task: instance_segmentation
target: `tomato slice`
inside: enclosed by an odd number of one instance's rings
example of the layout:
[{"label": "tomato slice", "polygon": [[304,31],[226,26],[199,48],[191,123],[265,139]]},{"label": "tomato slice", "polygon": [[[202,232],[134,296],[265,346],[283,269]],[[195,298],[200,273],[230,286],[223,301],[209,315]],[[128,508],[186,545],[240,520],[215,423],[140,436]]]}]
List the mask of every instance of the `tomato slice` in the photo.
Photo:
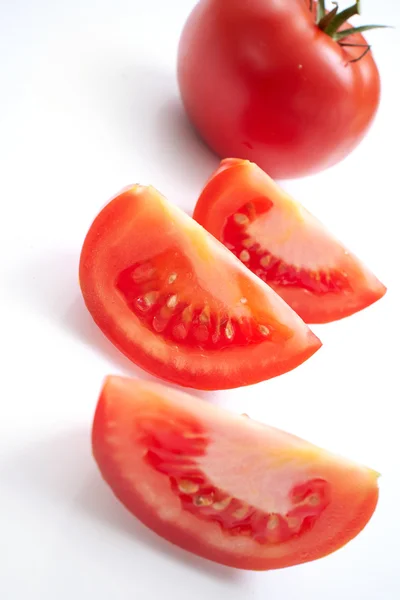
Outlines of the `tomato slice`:
[{"label": "tomato slice", "polygon": [[377,473],[317,447],[290,434],[234,414],[198,399],[159,384],[112,376],[107,378],[100,396],[94,420],[92,437],[94,457],[105,480],[122,503],[147,526],[171,542],[205,558],[233,567],[256,570],[276,569],[317,559],[338,549],[355,537],[365,526],[374,512],[378,498]]},{"label": "tomato slice", "polygon": [[290,307],[269,287],[250,272],[219,242],[177,207],[168,203],[153,187],[133,186],[114,198],[98,215],[87,234],[81,254],[80,269],[80,284],[86,304],[95,321],[107,337],[134,362],[149,372],[173,382],[198,389],[223,389],[252,384],[281,374],[294,368],[311,356],[321,346],[320,342]]},{"label": "tomato slice", "polygon": [[387,290],[361,261],[329,233],[318,220],[280,188],[269,176],[252,162],[236,159],[225,159],[210,179],[199,198],[193,217],[224,244],[250,269],[277,292],[307,323],[324,323],[341,319],[365,308],[381,298]]}]

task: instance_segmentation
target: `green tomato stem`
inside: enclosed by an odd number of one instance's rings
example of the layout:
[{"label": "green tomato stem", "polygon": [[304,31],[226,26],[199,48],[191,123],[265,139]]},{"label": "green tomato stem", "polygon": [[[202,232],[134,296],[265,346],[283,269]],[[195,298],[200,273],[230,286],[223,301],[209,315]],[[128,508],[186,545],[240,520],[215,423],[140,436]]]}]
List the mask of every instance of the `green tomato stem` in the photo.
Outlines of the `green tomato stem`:
[{"label": "green tomato stem", "polygon": [[379,25],[366,25],[368,26],[363,26],[351,28],[334,33],[331,37],[336,41],[340,41],[354,34],[358,33],[362,33],[369,30],[376,29],[389,28],[389,26]]},{"label": "green tomato stem", "polygon": [[[332,37],[339,29],[343,25],[352,17],[360,14],[360,6],[358,1],[352,6],[335,15],[335,17],[329,22],[327,26],[323,28],[326,34]],[[319,25],[321,28],[321,23]]]},{"label": "green tomato stem", "polygon": [[322,19],[324,18],[326,10],[325,5],[325,0],[318,0],[317,9],[317,23],[319,24]]},{"label": "green tomato stem", "polygon": [[335,2],[336,6],[330,12],[325,14],[325,15],[320,21],[318,25],[320,29],[321,29],[326,32],[329,26],[334,19],[337,14],[338,10],[338,4],[336,3]]},{"label": "green tomato stem", "polygon": [[[338,42],[354,34],[361,33],[371,30],[385,28],[388,26],[380,25],[368,25],[356,27],[352,27],[342,30],[339,29],[352,17],[356,15],[360,15],[361,9],[361,0],[355,0],[355,4],[339,12],[338,2],[333,2],[334,8],[327,13],[325,5],[325,0],[316,0],[316,23],[319,28],[333,39]],[[312,12],[314,5],[314,0],[310,0],[310,9]]]}]

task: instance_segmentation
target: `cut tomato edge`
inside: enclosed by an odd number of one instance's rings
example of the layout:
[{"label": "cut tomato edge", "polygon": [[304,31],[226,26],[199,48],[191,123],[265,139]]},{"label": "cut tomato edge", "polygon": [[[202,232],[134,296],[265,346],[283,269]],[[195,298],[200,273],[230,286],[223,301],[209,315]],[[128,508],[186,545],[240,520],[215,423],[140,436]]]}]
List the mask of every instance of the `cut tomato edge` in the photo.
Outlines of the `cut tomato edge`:
[{"label": "cut tomato edge", "polygon": [[[283,558],[260,557],[246,553],[242,555],[234,554],[198,539],[188,537],[187,532],[175,524],[159,520],[156,511],[152,510],[151,505],[147,505],[132,487],[127,488],[126,481],[120,475],[118,490],[115,485],[115,477],[110,475],[112,468],[112,461],[108,467],[105,463],[110,459],[103,460],[101,453],[94,450],[93,454],[103,479],[116,499],[120,502],[132,517],[137,519],[151,532],[159,536],[162,540],[170,543],[184,551],[189,552],[201,558],[215,562],[231,568],[253,571],[262,571],[282,569],[321,559],[339,550],[350,542],[365,528],[374,512],[378,501],[379,494],[378,490],[371,494],[360,508],[363,516],[361,520],[354,519],[354,524],[348,524],[322,549],[318,545],[313,547],[311,551],[305,550],[298,555],[298,550],[294,552],[292,556],[287,555]],[[344,530],[347,535],[342,535]]]},{"label": "cut tomato edge", "polygon": [[379,497],[379,488],[377,484],[379,473],[371,470],[371,484],[365,491],[365,497],[350,521],[345,524],[335,535],[324,544],[317,544],[310,550],[296,549],[284,557],[262,557],[247,553],[242,555],[234,554],[194,537],[190,538],[185,530],[174,523],[161,520],[151,505],[147,504],[132,485],[118,470],[118,461],[115,457],[115,449],[109,446],[106,433],[109,421],[107,407],[109,388],[113,388],[113,380],[119,377],[111,375],[105,378],[96,409],[92,429],[92,454],[104,481],[109,487],[112,493],[132,516],[137,519],[152,532],[175,546],[200,557],[233,568],[256,571],[276,570],[321,559],[335,552],[353,540],[366,526],[374,513]]},{"label": "cut tomato edge", "polygon": [[[182,367],[180,371],[175,370],[171,376],[171,363],[159,361],[134,341],[141,338],[132,331],[128,339],[114,333],[119,330],[114,316],[108,311],[99,291],[99,284],[96,280],[93,265],[96,255],[96,247],[98,243],[98,233],[96,227],[100,228],[100,232],[108,226],[109,216],[113,215],[114,220],[117,211],[115,201],[122,197],[124,203],[132,192],[130,186],[123,196],[115,196],[97,216],[89,229],[82,248],[79,265],[79,282],[84,301],[90,315],[105,337],[124,355],[133,363],[152,375],[156,374],[166,381],[194,389],[210,390],[233,389],[238,387],[252,385],[279,376],[296,368],[305,362],[321,347],[322,343],[310,329],[299,341],[300,350],[294,348],[293,352],[287,357],[277,348],[271,359],[272,364],[270,369],[267,364],[263,369],[254,370],[246,376],[236,372],[234,377],[231,372],[225,378],[221,372],[204,373],[201,369],[196,374],[194,366],[189,373],[185,373],[186,366]],[[191,356],[182,347],[182,356]],[[261,360],[264,354],[260,353],[256,356]],[[217,351],[209,353],[217,356]],[[196,377],[201,380],[200,384],[196,381]],[[274,361],[274,356],[278,356],[278,360]],[[220,358],[227,359],[225,354]]]},{"label": "cut tomato edge", "polygon": [[[247,377],[240,374],[229,373],[227,377],[223,378],[223,373],[214,371],[207,373],[200,371],[198,375],[194,370],[186,373],[187,369],[175,370],[171,376],[171,363],[156,359],[146,352],[140,344],[136,344],[131,336],[128,342],[119,340],[105,331],[104,320],[97,317],[87,305],[85,301],[89,314],[107,340],[134,365],[151,375],[156,376],[166,382],[179,385],[193,390],[214,391],[233,389],[254,385],[285,374],[298,368],[316,353],[322,346],[322,342],[310,329],[307,333],[307,343],[301,350],[262,369],[252,370],[252,375]],[[228,360],[227,355],[221,350],[209,354],[216,360],[220,355],[221,360]],[[245,346],[231,350],[234,359],[240,351],[245,355]],[[183,348],[182,354],[188,360],[188,355]],[[202,382],[194,381],[197,375]],[[271,342],[263,342],[260,344],[268,344]],[[133,354],[132,347],[136,350]]]},{"label": "cut tomato edge", "polygon": [[[373,275],[376,281],[375,285],[351,294],[351,298],[357,298],[357,302],[353,302],[350,306],[346,306],[346,302],[342,302],[338,309],[326,306],[323,301],[328,295],[321,296],[322,303],[318,303],[318,295],[312,295],[313,301],[321,305],[310,311],[309,304],[310,297],[302,287],[296,287],[299,292],[304,291],[304,308],[293,308],[305,323],[309,325],[324,324],[340,320],[361,311],[375,303],[387,293],[387,287]],[[213,185],[218,187],[223,184],[223,179],[229,179],[229,175],[236,175],[238,170],[251,170],[259,168],[257,164],[248,159],[226,158],[220,162],[219,167],[208,180],[198,199],[193,212],[193,218],[223,244],[221,227],[214,226],[211,217],[213,206],[209,196],[215,197],[216,193],[207,189]],[[268,185],[270,193],[268,197],[274,197],[280,194],[288,195],[269,174],[260,169]],[[284,287],[269,281],[265,282],[291,306],[288,300],[290,293],[290,287]],[[355,260],[360,264],[360,274],[368,270],[367,266],[362,265],[358,258],[354,256]],[[292,201],[296,203],[295,199],[289,195]],[[336,296],[343,299],[343,296]]]},{"label": "cut tomato edge", "polygon": [[[319,302],[317,297],[311,295],[300,288],[297,288],[299,295],[304,291],[304,306],[293,309],[307,325],[314,325],[325,324],[338,321],[344,319],[364,310],[373,305],[386,295],[388,289],[378,280],[379,285],[374,289],[367,289],[364,294],[352,294],[351,297],[357,299],[357,302],[349,302],[347,306],[345,301],[340,302],[340,299],[344,300],[342,295],[337,296],[338,302],[337,308],[334,304],[328,302]],[[282,286],[271,284],[271,286],[290,306],[290,289],[284,288]],[[336,297],[332,294],[326,294],[325,300],[331,300]],[[318,303],[318,306],[312,307],[313,302]],[[325,298],[321,296],[321,301]]]}]

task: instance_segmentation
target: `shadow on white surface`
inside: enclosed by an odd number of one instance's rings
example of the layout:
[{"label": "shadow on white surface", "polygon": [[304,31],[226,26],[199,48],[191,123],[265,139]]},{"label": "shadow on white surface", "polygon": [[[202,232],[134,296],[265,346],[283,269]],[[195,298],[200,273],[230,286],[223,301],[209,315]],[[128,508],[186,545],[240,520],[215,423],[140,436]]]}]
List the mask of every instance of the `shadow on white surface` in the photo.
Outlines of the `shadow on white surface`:
[{"label": "shadow on white surface", "polygon": [[134,364],[113,345],[100,330],[94,322],[84,304],[83,298],[79,295],[68,309],[62,319],[69,332],[85,344],[103,355],[106,359],[115,364],[118,369],[128,376],[138,377],[144,379],[167,385],[176,389],[185,391],[193,395],[210,400],[216,399],[211,394],[217,395],[217,392],[204,392],[200,390],[183,388],[170,382],[161,381],[158,377],[152,375]]},{"label": "shadow on white surface", "polygon": [[186,566],[203,572],[208,575],[229,580],[240,579],[240,572],[211,562],[196,556],[166,541],[147,528],[127,511],[113,496],[111,491],[106,489],[106,485],[93,476],[92,480],[88,481],[86,486],[77,499],[77,506],[91,518],[98,520],[101,525],[111,529],[124,537],[133,537],[141,543],[148,545],[154,552],[167,554],[169,558],[182,563]]},{"label": "shadow on white surface", "polygon": [[[213,171],[217,168],[220,159],[207,147],[189,121],[179,95],[175,71],[158,64],[137,62],[135,56],[130,60],[119,52],[110,50],[107,56],[85,57],[79,74],[71,75],[74,90],[79,90],[79,97],[72,100],[77,112],[83,115],[87,111],[90,119],[89,126],[101,130],[103,134],[103,144],[108,146],[105,151],[109,157],[107,170],[115,170],[113,165],[118,161],[117,172],[124,173],[129,172],[143,184],[152,184],[170,199],[191,214],[200,192]],[[120,187],[133,182],[120,180]]]},{"label": "shadow on white surface", "polygon": [[[152,551],[152,562],[158,556],[164,561],[171,562],[215,578],[230,581],[240,580],[242,572],[216,564],[196,556],[173,545],[154,533],[128,512],[113,495],[111,491],[101,478],[91,454],[89,430],[79,429],[63,432],[47,439],[37,440],[25,446],[24,450],[1,464],[1,476],[3,484],[10,488],[18,500],[29,505],[31,509],[39,506],[43,526],[54,527],[64,523],[62,530],[79,531],[80,543],[84,546],[93,547],[99,534],[110,548],[122,546],[124,550],[140,561],[140,545]],[[156,564],[152,563],[152,568],[157,569]],[[143,556],[144,564],[147,557]]]},{"label": "shadow on white surface", "polygon": [[11,284],[15,296],[37,315],[53,323],[68,334],[82,342],[114,364],[118,370],[133,375],[144,375],[144,371],[132,363],[110,343],[95,324],[85,306],[79,289],[78,276],[79,254],[55,249],[51,254],[47,252],[38,256],[33,260],[26,260],[21,270],[13,270]]},{"label": "shadow on white surface", "polygon": [[[30,263],[26,262],[22,270],[13,272],[12,285],[16,285],[15,292],[34,312],[51,321],[57,326],[109,362],[117,371],[123,375],[161,382],[159,378],[148,373],[132,362],[109,341],[94,322],[84,303],[78,284],[78,276],[79,254],[55,251],[50,254],[46,253]],[[169,382],[164,382],[164,384],[210,401],[217,401],[218,392],[207,392],[191,388],[187,389]]]},{"label": "shadow on white surface", "polygon": [[[184,179],[185,187],[191,190],[188,199],[182,199],[179,203],[184,210],[191,216],[200,193],[214,170],[218,167],[220,159],[209,151],[188,120],[181,103],[177,97],[171,97],[162,104],[156,116],[156,120],[160,135],[158,142],[160,151],[159,155],[165,172],[169,172],[180,180]],[[170,193],[170,199],[174,201],[174,194]],[[167,146],[168,151],[164,151]]]}]

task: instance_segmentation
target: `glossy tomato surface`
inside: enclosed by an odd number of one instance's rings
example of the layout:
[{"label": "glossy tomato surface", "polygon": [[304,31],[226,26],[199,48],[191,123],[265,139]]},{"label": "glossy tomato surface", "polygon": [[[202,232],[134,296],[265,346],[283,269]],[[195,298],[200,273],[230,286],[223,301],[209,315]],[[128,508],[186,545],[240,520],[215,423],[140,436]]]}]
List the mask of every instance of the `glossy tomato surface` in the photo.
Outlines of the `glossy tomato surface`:
[{"label": "glossy tomato surface", "polygon": [[341,46],[316,25],[307,0],[200,0],[187,21],[179,45],[178,75],[182,99],[189,116],[201,135],[214,151],[223,158],[230,156],[251,159],[275,178],[294,178],[317,172],[333,165],[349,154],[361,141],[375,116],[380,96],[380,77],[371,52],[355,62],[365,50],[366,40],[359,34],[346,38],[347,46]]},{"label": "glossy tomato surface", "polygon": [[194,218],[223,243],[249,268],[259,277],[266,282],[308,323],[325,323],[343,318],[363,309],[380,299],[386,293],[386,288],[357,257],[327,231],[325,227],[301,205],[280,188],[269,176],[253,163],[238,159],[226,159],[209,180],[200,196],[194,211]]},{"label": "glossy tomato surface", "polygon": [[259,570],[281,568],[317,559],[340,548],[360,532],[373,514],[378,498],[377,473],[319,448],[290,434],[223,410],[201,400],[158,384],[115,377],[108,377],[99,399],[93,426],[93,452],[103,477],[120,501],[146,525],[171,542],[205,558],[237,568]]},{"label": "glossy tomato surface", "polygon": [[320,342],[297,315],[273,290],[248,270],[227,249],[196,222],[150,187],[133,186],[112,200],[98,215],[87,234],[81,253],[80,268],[80,284],[86,304],[95,321],[107,337],[135,363],[155,375],[179,384],[199,389],[222,389],[251,384],[279,375],[296,367],[312,355],[321,346]]}]

